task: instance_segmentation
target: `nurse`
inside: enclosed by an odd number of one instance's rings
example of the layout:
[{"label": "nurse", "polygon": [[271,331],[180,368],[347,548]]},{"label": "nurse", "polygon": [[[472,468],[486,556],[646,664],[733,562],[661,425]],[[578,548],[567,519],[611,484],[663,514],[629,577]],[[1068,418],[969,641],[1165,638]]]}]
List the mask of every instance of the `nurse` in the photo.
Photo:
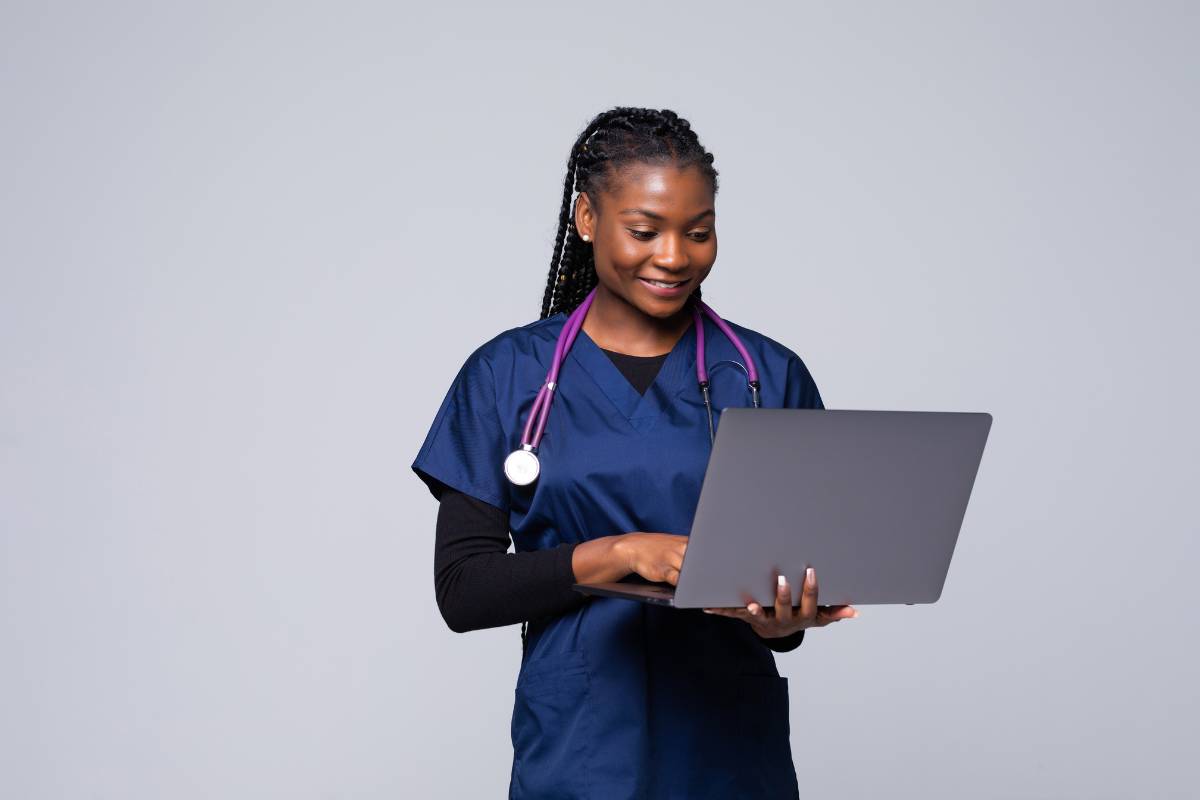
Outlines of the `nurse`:
[{"label": "nurse", "polygon": [[[799,647],[807,629],[857,616],[850,606],[818,606],[816,576],[779,576],[778,592],[735,609],[679,610],[622,599],[586,597],[571,590],[571,583],[619,580],[630,575],[676,584],[711,444],[708,414],[697,374],[697,346],[700,335],[714,426],[724,408],[754,404],[743,346],[757,370],[758,403],[764,407],[822,408],[819,392],[803,361],[785,346],[741,324],[728,322],[736,343],[712,316],[697,316],[702,284],[716,261],[715,201],[718,171],[687,121],[668,110],[617,107],[596,116],[580,134],[569,157],[558,230],[539,320],[497,334],[469,355],[446,394],[412,467],[439,501],[434,581],[441,613],[456,632],[522,622],[522,659],[514,695],[509,798],[798,798],[798,783],[790,748],[788,683],[777,671],[774,654]],[[536,461],[536,477],[504,466],[515,450]],[[556,359],[561,334],[575,311],[578,331]],[[554,362],[561,362],[553,387],[544,388]]]}]

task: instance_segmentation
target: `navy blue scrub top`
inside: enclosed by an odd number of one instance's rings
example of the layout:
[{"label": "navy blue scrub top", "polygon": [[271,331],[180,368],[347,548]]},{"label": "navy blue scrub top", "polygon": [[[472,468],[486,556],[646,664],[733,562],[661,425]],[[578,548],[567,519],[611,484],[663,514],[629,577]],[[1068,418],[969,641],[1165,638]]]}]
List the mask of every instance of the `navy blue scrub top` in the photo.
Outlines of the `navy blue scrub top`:
[{"label": "navy blue scrub top", "polygon": [[[576,611],[531,623],[516,686],[511,732],[514,751],[509,798],[667,798],[798,797],[797,780],[790,749],[787,679],[778,675],[773,653],[742,620],[612,598],[593,598]],[[411,467],[436,496],[438,481],[507,511],[515,550],[527,551],[634,531],[689,533],[710,449],[706,413],[696,380],[694,324],[675,344],[650,388],[642,396],[582,329],[561,368],[557,390],[538,452],[542,473],[530,487],[509,484],[502,471],[503,459],[518,446],[527,416],[547,373],[566,312],[503,332],[475,350],[459,370]],[[823,408],[820,393],[802,360],[785,346],[748,328],[729,322],[757,362],[763,407]],[[703,321],[715,424],[722,408],[750,406],[750,395],[738,352],[710,319]]]}]

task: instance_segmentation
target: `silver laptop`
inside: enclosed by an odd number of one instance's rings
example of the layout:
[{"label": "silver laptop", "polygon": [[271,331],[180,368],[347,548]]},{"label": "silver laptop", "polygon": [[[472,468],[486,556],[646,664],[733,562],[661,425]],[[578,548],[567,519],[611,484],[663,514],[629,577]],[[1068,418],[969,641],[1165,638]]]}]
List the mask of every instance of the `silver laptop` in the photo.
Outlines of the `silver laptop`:
[{"label": "silver laptop", "polygon": [[733,408],[722,411],[677,585],[649,582],[635,575],[613,583],[573,584],[584,594],[626,598],[681,608],[744,607],[750,596],[769,608],[774,602],[777,573],[787,576],[796,605],[806,566],[816,568],[819,605],[935,603],[941,595],[993,417],[987,413]]}]

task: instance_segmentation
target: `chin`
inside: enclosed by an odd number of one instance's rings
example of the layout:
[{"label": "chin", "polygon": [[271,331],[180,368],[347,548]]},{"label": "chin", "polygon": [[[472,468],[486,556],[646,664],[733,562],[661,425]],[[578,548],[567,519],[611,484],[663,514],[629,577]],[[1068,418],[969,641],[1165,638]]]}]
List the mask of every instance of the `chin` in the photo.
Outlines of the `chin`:
[{"label": "chin", "polygon": [[667,319],[680,313],[686,304],[690,294],[678,298],[668,299],[654,299],[647,302],[640,302],[635,305],[647,316],[663,319]]}]

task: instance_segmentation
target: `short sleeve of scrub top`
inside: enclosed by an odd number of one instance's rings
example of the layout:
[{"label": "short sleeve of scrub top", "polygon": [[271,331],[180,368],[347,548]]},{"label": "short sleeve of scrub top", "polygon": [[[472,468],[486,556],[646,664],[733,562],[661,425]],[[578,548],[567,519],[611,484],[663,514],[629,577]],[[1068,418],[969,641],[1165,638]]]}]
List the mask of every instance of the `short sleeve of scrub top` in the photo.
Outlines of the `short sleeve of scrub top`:
[{"label": "short sleeve of scrub top", "polygon": [[466,361],[457,374],[438,409],[425,440],[411,466],[435,497],[440,496],[444,484],[508,512],[509,503],[507,487],[502,465],[506,455],[504,429],[497,411],[495,379],[480,351],[476,351]]},{"label": "short sleeve of scrub top", "polygon": [[824,409],[823,401],[815,382],[802,360],[793,353],[787,362],[787,371],[783,407],[788,408],[811,409]]}]

